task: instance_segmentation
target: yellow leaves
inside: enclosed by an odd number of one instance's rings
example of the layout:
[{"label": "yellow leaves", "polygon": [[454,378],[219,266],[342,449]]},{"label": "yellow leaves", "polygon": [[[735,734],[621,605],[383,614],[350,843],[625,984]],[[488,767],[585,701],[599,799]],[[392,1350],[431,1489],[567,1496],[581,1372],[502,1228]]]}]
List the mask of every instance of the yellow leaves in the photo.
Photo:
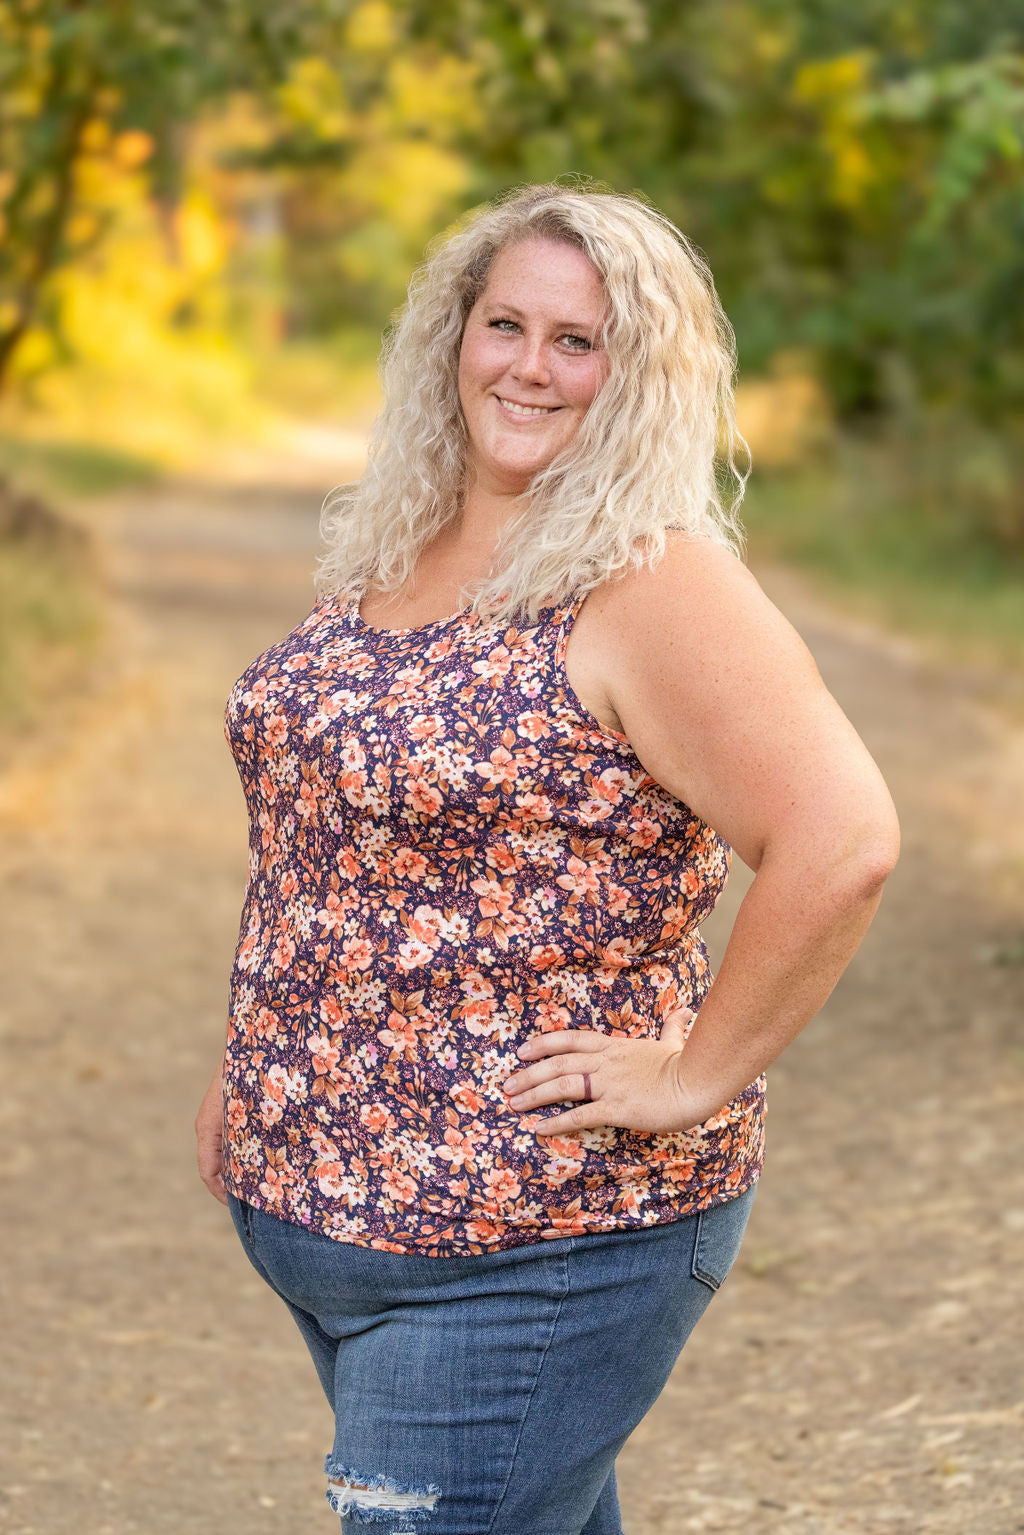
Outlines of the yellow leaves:
[{"label": "yellow leaves", "polygon": [[881,174],[866,147],[863,99],[871,83],[874,56],[868,49],[827,59],[806,63],[796,72],[791,95],[796,103],[816,109],[822,119],[823,144],[832,161],[831,195],[837,204],[852,209],[861,207]]},{"label": "yellow leaves", "polygon": [[836,201],[847,206],[857,206],[863,202],[864,196],[876,179],[875,168],[861,141],[857,138],[837,134],[826,139],[832,152],[834,168],[833,189]]},{"label": "yellow leaves", "polygon": [[99,221],[95,214],[90,211],[80,210],[72,215],[68,222],[66,232],[66,239],[69,246],[76,247],[88,243],[95,235],[99,226]]},{"label": "yellow leaves", "polygon": [[94,117],[84,124],[79,139],[80,150],[88,154],[99,154],[104,152],[109,146],[111,139],[111,131],[109,123],[105,119]]},{"label": "yellow leaves", "polygon": [[326,59],[309,57],[293,63],[285,83],[277,89],[277,102],[287,121],[327,142],[343,139],[357,142],[416,133],[443,140],[450,129],[472,127],[480,121],[476,89],[478,70],[474,63],[426,50],[414,53],[404,51],[391,56],[385,69],[386,88],[371,111],[357,116],[350,107],[340,75]]},{"label": "yellow leaves", "polygon": [[476,93],[478,71],[475,63],[442,56],[428,62],[405,54],[396,58],[390,71],[392,109],[396,122],[406,129],[425,129],[435,136],[440,125],[475,126],[480,120],[480,106]]},{"label": "yellow leaves", "polygon": [[392,10],[384,0],[366,0],[356,7],[349,21],[346,34],[348,45],[356,51],[365,52],[385,52],[393,46],[395,38],[395,26]]},{"label": "yellow leaves", "polygon": [[429,231],[435,217],[466,185],[468,168],[462,157],[424,140],[412,139],[398,142],[383,141],[369,147],[354,161],[344,179],[345,190],[356,200],[372,207],[404,231]]},{"label": "yellow leaves", "polygon": [[136,169],[147,161],[151,156],[155,147],[154,141],[151,135],[141,130],[127,130],[117,135],[113,143],[113,155],[117,164],[126,169]]},{"label": "yellow leaves", "polygon": [[303,127],[325,141],[342,137],[350,130],[351,120],[339,75],[325,59],[310,57],[298,61],[290,68],[287,79],[278,89],[277,98],[284,115],[295,125]]},{"label": "yellow leaves", "polygon": [[196,278],[208,277],[221,269],[228,255],[229,245],[226,228],[210,198],[196,188],[188,192],[176,211],[175,227],[180,265],[187,277]]},{"label": "yellow leaves", "polygon": [[793,94],[796,101],[834,103],[864,89],[869,79],[873,55],[865,49],[856,53],[838,56],[832,59],[809,62],[800,67],[794,81]]},{"label": "yellow leaves", "polygon": [[765,63],[774,64],[787,55],[793,45],[791,39],[782,29],[762,26],[755,31],[753,38],[753,49],[756,57]]}]

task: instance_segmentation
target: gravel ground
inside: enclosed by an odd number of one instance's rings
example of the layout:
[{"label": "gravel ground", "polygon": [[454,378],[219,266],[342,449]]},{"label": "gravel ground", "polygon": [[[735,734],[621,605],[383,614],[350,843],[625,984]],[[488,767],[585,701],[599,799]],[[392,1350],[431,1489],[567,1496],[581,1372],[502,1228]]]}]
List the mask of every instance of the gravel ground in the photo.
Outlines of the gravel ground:
[{"label": "gravel ground", "polygon": [[[324,1501],[320,1467],[331,1427],[313,1372],[289,1318],[251,1273],[225,1216],[194,1177],[190,1121],[218,1054],[246,868],[246,814],[220,721],[229,686],[250,658],[309,611],[318,494],[293,483],[270,490],[213,482],[180,484],[108,506],[101,517],[119,642],[102,679],[0,783],[4,1069],[0,1149],[5,1245],[0,1531],[23,1535],[313,1535],[338,1529]],[[1005,1535],[1024,1530],[1024,1382],[1021,1365],[1024,1192],[1019,1133],[1024,1092],[1024,731],[985,702],[976,677],[950,674],[912,646],[830,613],[790,571],[758,569],[765,587],[806,637],[828,682],[881,764],[901,809],[905,850],[868,939],[828,1005],[770,1074],[769,1157],[741,1260],[685,1351],[665,1392],[619,1458],[620,1491],[628,1535],[713,1531],[741,1535]],[[707,935],[719,954],[747,877],[739,863]]]}]

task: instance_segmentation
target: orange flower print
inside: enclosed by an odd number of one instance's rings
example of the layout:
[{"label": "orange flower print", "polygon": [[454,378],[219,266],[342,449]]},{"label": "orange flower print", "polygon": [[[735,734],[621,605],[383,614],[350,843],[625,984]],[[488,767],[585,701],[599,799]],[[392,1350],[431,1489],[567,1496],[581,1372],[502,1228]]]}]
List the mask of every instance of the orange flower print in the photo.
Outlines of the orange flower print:
[{"label": "orange flower print", "polygon": [[545,1147],[555,1158],[568,1159],[578,1159],[582,1150],[582,1145],[580,1141],[572,1137],[562,1136],[551,1136],[546,1139]]},{"label": "orange flower print", "polygon": [[428,965],[434,957],[434,948],[420,939],[413,938],[401,943],[398,948],[397,962],[403,970],[412,970]]},{"label": "orange flower print", "polygon": [[445,1132],[445,1144],[437,1149],[437,1156],[449,1162],[454,1169],[474,1162],[476,1149],[472,1140],[458,1129],[450,1128]]},{"label": "orange flower print", "polygon": [[544,945],[535,945],[530,951],[530,963],[535,970],[541,971],[561,964],[564,959],[564,952],[558,944],[549,943]]},{"label": "orange flower print", "polygon": [[501,1235],[501,1229],[491,1222],[481,1219],[476,1219],[466,1222],[466,1235],[469,1242],[473,1244],[493,1245],[498,1241]]},{"label": "orange flower print", "polygon": [[550,800],[543,795],[531,792],[516,794],[514,804],[519,819],[523,822],[534,822],[552,819],[554,812]]},{"label": "orange flower print", "polygon": [[461,1111],[467,1114],[478,1114],[484,1107],[486,1100],[471,1084],[462,1083],[450,1089],[450,1095]]},{"label": "orange flower print", "polygon": [[647,1190],[640,1186],[633,1184],[625,1186],[622,1191],[617,1202],[620,1211],[635,1215],[640,1213],[642,1205],[647,1197]]},{"label": "orange flower print", "polygon": [[538,742],[543,740],[551,734],[551,728],[545,716],[537,711],[521,715],[516,726],[517,732],[531,742]]},{"label": "orange flower print", "polygon": [[385,1194],[390,1198],[401,1204],[409,1204],[417,1197],[417,1183],[410,1175],[399,1168],[392,1167],[385,1170],[382,1179],[382,1186]]},{"label": "orange flower print", "polygon": [[373,961],[373,948],[365,938],[347,937],[342,945],[340,956],[340,964],[342,968],[350,970],[364,970],[369,968]]},{"label": "orange flower print", "polygon": [[266,1096],[260,1105],[259,1117],[264,1127],[268,1130],[273,1129],[283,1118],[283,1106],[277,1101]]},{"label": "orange flower print", "polygon": [[723,889],[731,855],[724,839],[649,775],[630,745],[583,714],[564,672],[565,646],[583,598],[514,619],[486,620],[471,612],[417,630],[376,632],[362,624],[354,595],[322,595],[302,623],[245,668],[226,701],[224,725],[251,815],[248,881],[232,969],[224,1071],[225,1182],[232,1194],[329,1238],[396,1253],[453,1256],[675,1220],[742,1192],[757,1179],[764,1153],[764,1084],[761,1078],[697,1129],[653,1135],[607,1125],[553,1138],[543,1133],[551,1109],[517,1115],[501,1091],[522,1040],[536,1034],[593,1028],[623,1039],[655,1036],[666,1013],[684,1002],[697,1011],[714,980],[699,929]]},{"label": "orange flower print", "polygon": [[347,912],[339,896],[332,891],[328,896],[324,906],[316,913],[317,920],[323,927],[336,936],[344,936],[347,928]]},{"label": "orange flower print", "polygon": [[296,944],[294,940],[288,933],[282,931],[277,934],[272,953],[272,957],[275,970],[282,970],[289,966],[294,956],[296,949]]},{"label": "orange flower print", "polygon": [[656,846],[662,835],[662,829],[658,822],[649,817],[643,817],[633,820],[630,824],[628,835],[630,845],[638,851],[646,850]]},{"label": "orange flower print", "polygon": [[260,1182],[259,1191],[263,1201],[267,1207],[273,1207],[282,1203],[285,1195],[286,1187],[286,1177],[273,1166],[267,1166],[264,1179]]},{"label": "orange flower print", "polygon": [[275,748],[282,748],[288,741],[288,724],[284,716],[280,714],[274,714],[265,718],[263,728],[265,737],[269,745]]},{"label": "orange flower print", "polygon": [[599,870],[574,855],[568,861],[567,873],[557,876],[556,883],[564,889],[570,892],[572,901],[583,899],[596,904],[601,886]]},{"label": "orange flower print", "polygon": [[334,1160],[324,1160],[314,1164],[312,1171],[321,1194],[333,1201],[345,1201],[349,1207],[354,1208],[365,1201],[365,1191],[348,1174],[343,1164]]},{"label": "orange flower print", "polygon": [[444,722],[442,716],[438,714],[431,714],[420,716],[410,724],[410,734],[413,739],[419,741],[429,740],[442,735],[444,731]]},{"label": "orange flower print", "polygon": [[294,802],[294,809],[299,818],[306,819],[316,814],[318,804],[317,789],[307,781],[300,782],[298,796]]},{"label": "orange flower print", "polygon": [[366,1131],[375,1136],[379,1136],[384,1132],[393,1128],[396,1122],[393,1115],[383,1104],[362,1104],[359,1114],[360,1121]]},{"label": "orange flower print", "polygon": [[344,1019],[344,1014],[341,1006],[336,997],[328,994],[321,997],[319,1001],[318,1011],[321,1021],[329,1028],[335,1031],[339,1029]]},{"label": "orange flower print", "polygon": [[497,1011],[496,1002],[480,999],[464,1003],[459,1010],[464,1026],[470,1034],[478,1036],[490,1034],[496,1030],[501,1021],[500,1016]]},{"label": "orange flower print", "polygon": [[429,819],[438,817],[443,804],[443,797],[438,787],[416,777],[410,782],[407,793],[407,801],[416,815]]},{"label": "orange flower print", "polygon": [[497,881],[488,879],[471,881],[471,887],[479,897],[478,903],[481,914],[486,917],[496,916],[508,911],[512,904],[513,898],[512,892],[505,889]]},{"label": "orange flower print", "polygon": [[577,1176],[583,1165],[582,1160],[565,1157],[552,1157],[545,1163],[543,1168],[545,1176],[551,1185],[558,1186]]},{"label": "orange flower print", "polygon": [[484,1182],[491,1197],[499,1204],[513,1202],[522,1191],[521,1183],[508,1168],[491,1168],[484,1173]]},{"label": "orange flower print", "polygon": [[493,1000],[496,994],[494,984],[476,968],[467,972],[462,981],[462,991],[466,997],[478,1000]]},{"label": "orange flower print", "polygon": [[495,748],[487,762],[478,762],[474,764],[474,771],[486,782],[498,788],[511,788],[514,784],[519,772],[517,760],[504,746]]},{"label": "orange flower print", "polygon": [[423,855],[407,848],[399,849],[394,859],[393,870],[396,878],[404,882],[410,881],[418,883],[424,879],[428,871],[428,864]]},{"label": "orange flower print", "polygon": [[556,1032],[571,1028],[573,1021],[573,1013],[562,1004],[546,1000],[542,1000],[535,1007],[535,1019],[538,1030],[544,1033]]},{"label": "orange flower print", "polygon": [[341,1056],[341,1051],[328,1035],[308,1035],[307,1044],[311,1053],[313,1069],[319,1074],[324,1074],[333,1070],[339,1063]]}]

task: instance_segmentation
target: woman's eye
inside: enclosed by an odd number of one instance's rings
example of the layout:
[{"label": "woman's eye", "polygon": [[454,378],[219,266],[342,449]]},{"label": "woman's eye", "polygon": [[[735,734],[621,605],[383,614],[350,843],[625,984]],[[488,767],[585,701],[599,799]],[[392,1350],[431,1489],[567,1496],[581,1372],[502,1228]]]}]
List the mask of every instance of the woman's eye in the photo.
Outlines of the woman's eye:
[{"label": "woman's eye", "polygon": [[502,318],[498,318],[489,322],[489,328],[503,329],[507,328],[513,330],[518,328],[515,322],[509,319]]},{"label": "woman's eye", "polygon": [[591,349],[591,342],[585,337],[573,334],[568,334],[563,338],[569,346],[571,350],[588,351]]}]

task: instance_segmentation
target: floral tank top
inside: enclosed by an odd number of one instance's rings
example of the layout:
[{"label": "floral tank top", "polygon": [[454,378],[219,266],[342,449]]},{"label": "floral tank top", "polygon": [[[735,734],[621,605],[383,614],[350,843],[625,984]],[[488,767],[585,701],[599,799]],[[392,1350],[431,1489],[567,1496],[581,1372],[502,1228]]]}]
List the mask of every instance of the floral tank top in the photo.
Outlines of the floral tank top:
[{"label": "floral tank top", "polygon": [[334,1239],[401,1253],[451,1256],[482,1253],[574,1234],[627,1230],[675,1221],[743,1193],[759,1176],[763,1155],[764,1077],[697,1128],[664,1134],[605,1127],[544,1139],[536,1134],[558,1106],[518,1114],[503,1096],[502,1083],[519,1065],[516,1047],[535,1032],[581,1027],[637,1038],[658,1036],[668,1009],[699,1006],[713,979],[699,928],[725,886],[731,849],[714,831],[646,772],[623,734],[602,727],[575,695],[563,667],[568,638],[583,598],[541,611],[538,622],[484,621],[470,612],[408,630],[374,630],[359,617],[359,598],[327,595],[294,630],[251,664],[229,693],[224,725],[245,792],[250,822],[249,877],[231,978],[225,1080],[225,1186],[247,1203]]}]

